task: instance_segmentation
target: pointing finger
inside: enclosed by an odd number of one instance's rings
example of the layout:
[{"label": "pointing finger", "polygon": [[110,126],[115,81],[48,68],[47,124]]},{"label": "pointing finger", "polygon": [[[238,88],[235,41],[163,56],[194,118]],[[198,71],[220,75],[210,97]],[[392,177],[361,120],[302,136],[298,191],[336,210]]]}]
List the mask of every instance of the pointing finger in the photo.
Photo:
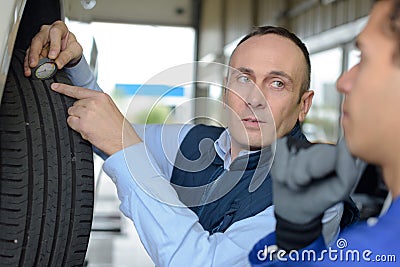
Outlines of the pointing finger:
[{"label": "pointing finger", "polygon": [[100,92],[96,91],[85,88],[59,83],[55,83],[51,84],[51,89],[57,92],[73,98],[80,99],[84,99],[97,96],[99,94],[103,94]]}]

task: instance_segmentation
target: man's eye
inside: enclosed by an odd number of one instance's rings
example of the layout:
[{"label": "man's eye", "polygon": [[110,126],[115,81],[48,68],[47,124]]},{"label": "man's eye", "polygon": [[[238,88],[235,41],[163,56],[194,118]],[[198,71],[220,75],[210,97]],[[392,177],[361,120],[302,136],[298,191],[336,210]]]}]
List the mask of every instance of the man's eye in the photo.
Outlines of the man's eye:
[{"label": "man's eye", "polygon": [[272,86],[276,88],[281,89],[284,87],[284,83],[281,81],[273,81],[271,84]]},{"label": "man's eye", "polygon": [[243,76],[240,76],[236,79],[240,82],[243,83],[247,83],[251,82],[251,78],[250,80],[249,77],[245,76],[241,75]]}]

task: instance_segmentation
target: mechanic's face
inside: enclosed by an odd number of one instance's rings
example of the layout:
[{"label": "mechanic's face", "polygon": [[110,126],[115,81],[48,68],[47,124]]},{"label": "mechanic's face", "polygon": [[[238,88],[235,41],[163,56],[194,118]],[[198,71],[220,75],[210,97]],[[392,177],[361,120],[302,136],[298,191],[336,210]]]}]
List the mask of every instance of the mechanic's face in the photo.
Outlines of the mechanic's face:
[{"label": "mechanic's face", "polygon": [[[306,91],[299,102],[301,86],[305,78],[306,68],[306,62],[300,49],[290,39],[274,34],[269,34],[250,38],[238,46],[232,56],[230,66],[238,71],[231,71],[227,78],[227,89],[225,93],[225,102],[228,106],[228,126],[232,139],[232,154],[233,158],[241,149],[259,149],[272,143],[277,137],[281,137],[289,132],[294,126],[297,120],[303,121],[312,101],[313,91]],[[271,112],[276,125],[276,136],[274,130]]]},{"label": "mechanic's face", "polygon": [[343,106],[343,117],[342,121],[348,146],[352,153],[366,161],[382,165],[392,156],[389,152],[397,154],[400,149],[399,132],[400,126],[398,116],[400,112],[400,67],[394,63],[394,51],[398,48],[396,39],[390,31],[389,26],[389,14],[393,1],[383,1],[376,3],[370,15],[368,23],[357,39],[356,43],[361,53],[360,62],[338,80],[337,85],[339,91],[345,94],[345,98]]}]

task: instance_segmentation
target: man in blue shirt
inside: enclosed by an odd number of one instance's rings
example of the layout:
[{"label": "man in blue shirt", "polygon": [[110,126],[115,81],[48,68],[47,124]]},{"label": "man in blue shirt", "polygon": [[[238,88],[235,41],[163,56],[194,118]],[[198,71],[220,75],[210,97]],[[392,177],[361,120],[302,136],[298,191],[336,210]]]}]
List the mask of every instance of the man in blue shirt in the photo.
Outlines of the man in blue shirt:
[{"label": "man in blue shirt", "polygon": [[[398,120],[400,93],[400,0],[382,0],[375,3],[366,26],[356,39],[356,45],[361,53],[359,63],[340,77],[337,83],[337,89],[345,95],[342,121],[345,139],[349,150],[353,155],[367,162],[381,167],[385,182],[393,199],[389,209],[374,223],[362,223],[354,225],[341,232],[334,246],[326,247],[320,236],[320,219],[325,207],[342,200],[344,192],[349,192],[357,180],[349,178],[358,176],[345,174],[357,170],[357,162],[348,155],[345,142],[341,140],[336,148],[319,145],[312,147],[292,145],[287,137],[278,141],[277,156],[280,160],[276,160],[272,169],[274,193],[281,193],[279,197],[274,195],[275,213],[277,220],[276,232],[265,237],[256,244],[249,256],[252,266],[399,266],[400,256],[400,198],[400,138],[400,125]],[[294,171],[286,171],[286,161],[308,171],[300,174]],[[310,192],[322,192],[311,197]],[[289,208],[286,203],[292,203]]]},{"label": "man in blue shirt", "polygon": [[[125,215],[132,219],[145,248],[157,266],[248,266],[247,254],[257,239],[275,230],[275,220],[273,215],[271,179],[269,169],[273,154],[272,142],[278,137],[288,135],[299,140],[305,140],[298,124],[304,120],[312,101],[313,91],[309,90],[310,76],[310,62],[307,49],[297,37],[285,29],[277,27],[260,27],[245,37],[236,48],[231,57],[224,98],[226,106],[228,128],[186,125],[130,125],[119,111],[109,96],[101,92],[86,62],[81,56],[82,50],[75,38],[62,21],[43,27],[40,33],[34,38],[25,62],[25,75],[30,76],[30,67],[34,67],[40,53],[53,58],[60,67],[68,63],[67,72],[77,87],[53,83],[51,89],[78,99],[69,110],[68,124],[108,156],[103,167],[116,185],[121,204],[120,208]],[[323,220],[326,227],[326,239],[330,240],[337,232],[342,212],[340,204],[328,210]],[[207,165],[199,171],[191,171],[206,161]],[[200,188],[196,195],[191,188]],[[210,138],[213,142],[200,142]]]}]

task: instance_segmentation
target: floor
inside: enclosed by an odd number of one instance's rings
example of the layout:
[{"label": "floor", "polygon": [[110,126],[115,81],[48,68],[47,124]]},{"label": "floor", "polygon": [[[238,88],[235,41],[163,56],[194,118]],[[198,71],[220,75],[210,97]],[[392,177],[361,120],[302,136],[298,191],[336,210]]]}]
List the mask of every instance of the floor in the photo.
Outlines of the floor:
[{"label": "floor", "polygon": [[95,166],[96,188],[94,214],[93,225],[86,258],[87,266],[90,267],[154,267],[154,263],[150,259],[141,243],[133,224],[130,220],[123,216],[118,207],[119,203],[116,192],[115,186],[109,177],[101,171],[102,160],[96,156],[95,159]]}]

